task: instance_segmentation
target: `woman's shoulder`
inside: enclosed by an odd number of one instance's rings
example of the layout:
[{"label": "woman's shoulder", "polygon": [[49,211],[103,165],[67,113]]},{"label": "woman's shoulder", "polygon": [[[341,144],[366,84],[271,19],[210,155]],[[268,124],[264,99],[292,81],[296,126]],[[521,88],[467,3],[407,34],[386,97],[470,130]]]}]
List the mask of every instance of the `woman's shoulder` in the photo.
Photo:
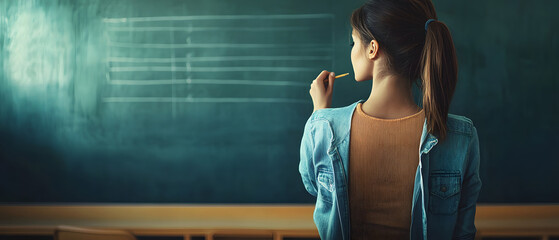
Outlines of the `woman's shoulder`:
[{"label": "woman's shoulder", "polygon": [[363,101],[365,100],[359,100],[347,106],[346,106],[334,108],[327,108],[321,109],[314,111],[310,117],[310,120],[317,120],[338,121],[343,120],[348,118],[349,116],[350,120],[352,115],[354,111],[354,110],[358,103]]},{"label": "woman's shoulder", "polygon": [[447,123],[448,131],[451,132],[460,133],[470,135],[472,135],[473,132],[475,127],[473,121],[469,118],[465,116],[454,114],[449,113],[447,119]]},{"label": "woman's shoulder", "polygon": [[360,100],[348,106],[333,108],[328,108],[317,110],[310,116],[307,122],[306,128],[313,129],[325,132],[332,136],[330,138],[333,142],[335,144],[344,139],[349,133],[352,115],[356,106],[359,102],[364,100]]}]

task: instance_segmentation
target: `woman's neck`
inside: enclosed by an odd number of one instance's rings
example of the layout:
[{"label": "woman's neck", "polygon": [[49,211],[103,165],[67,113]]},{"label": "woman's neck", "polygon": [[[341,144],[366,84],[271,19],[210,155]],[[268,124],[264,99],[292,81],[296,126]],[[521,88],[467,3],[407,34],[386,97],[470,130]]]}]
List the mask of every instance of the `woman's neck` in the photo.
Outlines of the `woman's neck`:
[{"label": "woman's neck", "polygon": [[415,104],[410,84],[404,79],[399,79],[394,75],[388,75],[383,78],[373,79],[372,89],[369,97],[366,102],[363,103],[362,108],[365,113],[374,117],[386,119],[391,119],[400,118],[415,114],[421,110],[421,108]]}]

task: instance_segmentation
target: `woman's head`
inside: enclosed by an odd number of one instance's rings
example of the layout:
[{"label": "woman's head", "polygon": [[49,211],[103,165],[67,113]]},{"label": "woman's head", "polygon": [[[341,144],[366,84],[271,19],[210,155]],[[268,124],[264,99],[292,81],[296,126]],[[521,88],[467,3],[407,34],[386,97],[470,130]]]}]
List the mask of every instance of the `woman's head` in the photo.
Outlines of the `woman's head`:
[{"label": "woman's head", "polygon": [[357,82],[372,79],[373,68],[377,68],[377,77],[381,77],[386,74],[395,75],[407,80],[410,85],[420,78],[423,95],[423,104],[428,124],[428,131],[436,136],[442,141],[446,136],[446,122],[448,111],[457,80],[457,61],[453,42],[448,28],[444,23],[437,21],[431,22],[425,31],[425,24],[428,19],[438,19],[431,0],[370,0],[353,12],[350,19],[354,44],[352,48],[351,58]]}]

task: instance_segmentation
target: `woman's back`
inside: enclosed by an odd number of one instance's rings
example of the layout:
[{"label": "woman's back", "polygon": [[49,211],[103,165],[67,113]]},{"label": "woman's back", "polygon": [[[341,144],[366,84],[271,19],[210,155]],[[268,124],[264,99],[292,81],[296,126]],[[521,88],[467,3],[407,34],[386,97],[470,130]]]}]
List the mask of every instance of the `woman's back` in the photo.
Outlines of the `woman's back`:
[{"label": "woman's back", "polygon": [[[476,231],[474,223],[476,203],[482,183],[479,177],[479,143],[476,129],[470,119],[461,115],[447,114],[448,137],[443,143],[435,136],[427,131],[427,120],[424,121],[418,151],[419,158],[417,170],[415,174],[412,202],[410,233],[410,239],[474,239]],[[350,156],[351,123],[357,104],[365,100],[360,100],[346,107],[324,109],[314,112],[307,121],[301,142],[299,170],[305,189],[312,195],[317,197],[313,218],[322,239],[351,239],[350,206],[349,200]]]},{"label": "woman's back", "polygon": [[425,117],[423,109],[412,115],[396,119],[382,119],[367,115],[362,108],[362,103],[358,103],[352,118],[351,125],[349,159],[349,196],[351,231],[352,239],[405,239],[409,237],[409,233],[411,221],[411,213],[415,174],[419,163],[418,151]]}]

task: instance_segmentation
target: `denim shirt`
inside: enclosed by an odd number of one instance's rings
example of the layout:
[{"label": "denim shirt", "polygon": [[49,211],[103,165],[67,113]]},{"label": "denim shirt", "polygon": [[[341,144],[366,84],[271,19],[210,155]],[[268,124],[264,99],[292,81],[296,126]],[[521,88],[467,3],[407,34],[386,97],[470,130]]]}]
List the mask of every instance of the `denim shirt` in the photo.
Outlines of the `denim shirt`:
[{"label": "denim shirt", "polygon": [[[474,239],[477,230],[474,224],[476,204],[482,183],[479,174],[480,155],[477,131],[471,120],[463,116],[448,114],[447,123],[447,139],[440,143],[435,136],[427,132],[427,121],[424,122],[418,153],[419,161],[415,176],[411,214],[410,239]],[[348,175],[350,132],[352,116],[358,103],[365,100],[359,100],[347,107],[319,109],[314,112],[306,122],[301,143],[299,169],[305,189],[316,198],[316,203],[313,218],[322,240],[350,240],[350,217],[348,197]]]}]

